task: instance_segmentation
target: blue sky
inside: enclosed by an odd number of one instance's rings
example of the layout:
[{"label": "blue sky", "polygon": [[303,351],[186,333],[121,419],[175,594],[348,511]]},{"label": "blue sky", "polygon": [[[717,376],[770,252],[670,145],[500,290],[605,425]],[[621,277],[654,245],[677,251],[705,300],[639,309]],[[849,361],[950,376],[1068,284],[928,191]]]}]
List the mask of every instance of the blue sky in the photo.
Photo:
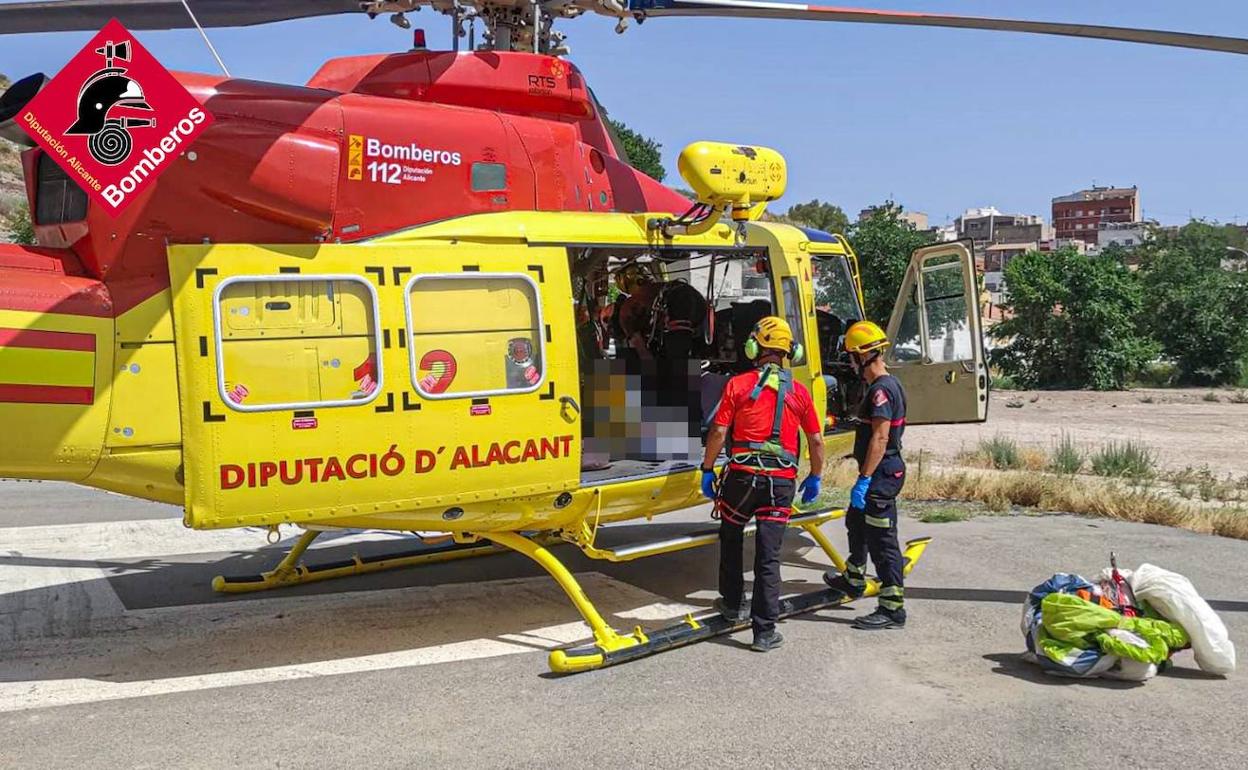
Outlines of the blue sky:
[{"label": "blue sky", "polygon": [[[699,138],[770,144],[789,160],[790,186],[778,208],[815,197],[836,202],[853,216],[862,206],[892,198],[941,222],[972,206],[994,205],[1005,211],[1049,215],[1049,198],[1095,183],[1139,186],[1145,215],[1172,224],[1194,216],[1248,224],[1248,57],[1105,42],[986,32],[782,21],[656,19],[617,35],[609,18],[587,16],[558,25],[569,36],[575,61],[612,115],[662,142],[671,183],[678,149]],[[233,75],[302,84],[327,57],[406,49],[411,36],[385,21],[358,15],[209,32]],[[890,4],[858,3],[865,6],[1150,27],[1248,37],[1248,3],[1235,0],[1099,2],[987,0],[900,1]],[[0,71],[14,77],[38,70],[54,73],[91,35],[69,33],[0,38]],[[214,71],[216,66],[196,32],[139,32],[140,39],[166,66],[175,69]],[[427,10],[409,18],[428,31],[430,47],[450,47],[447,19]]]}]

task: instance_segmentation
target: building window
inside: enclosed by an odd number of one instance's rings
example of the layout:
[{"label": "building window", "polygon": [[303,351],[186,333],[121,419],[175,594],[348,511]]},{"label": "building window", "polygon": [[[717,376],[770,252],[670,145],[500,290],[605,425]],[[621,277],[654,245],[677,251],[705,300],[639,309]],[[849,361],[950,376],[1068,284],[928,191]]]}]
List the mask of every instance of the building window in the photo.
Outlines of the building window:
[{"label": "building window", "polygon": [[373,285],[356,275],[280,275],[231,277],[218,284],[213,303],[219,397],[229,407],[237,411],[266,411],[364,405],[372,401],[379,393],[384,378],[377,353],[381,348],[377,297]]},{"label": "building window", "polygon": [[529,276],[517,273],[417,275],[408,282],[406,297],[409,343],[409,364],[412,384],[424,398],[439,399],[532,392],[540,387],[544,379],[544,332],[538,287]]}]

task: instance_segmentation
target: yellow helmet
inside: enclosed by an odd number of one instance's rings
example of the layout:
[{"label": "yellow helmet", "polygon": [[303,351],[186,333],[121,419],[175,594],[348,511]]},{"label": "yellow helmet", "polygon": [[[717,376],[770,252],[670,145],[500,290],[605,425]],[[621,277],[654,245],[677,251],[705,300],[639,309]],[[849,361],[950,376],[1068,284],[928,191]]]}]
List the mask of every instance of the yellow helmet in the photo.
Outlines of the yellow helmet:
[{"label": "yellow helmet", "polygon": [[634,263],[621,268],[614,277],[617,288],[622,292],[631,296],[643,285],[653,282],[652,276],[638,264]]},{"label": "yellow helmet", "polygon": [[[793,350],[793,336],[791,328],[785,319],[774,316],[768,316],[759,320],[754,326],[750,336],[759,349],[769,349],[780,350],[790,354]],[[756,357],[757,353],[752,357]]]},{"label": "yellow helmet", "polygon": [[891,345],[883,329],[875,323],[867,320],[862,320],[852,324],[846,332],[844,339],[844,348],[846,352],[863,354],[880,350]]}]

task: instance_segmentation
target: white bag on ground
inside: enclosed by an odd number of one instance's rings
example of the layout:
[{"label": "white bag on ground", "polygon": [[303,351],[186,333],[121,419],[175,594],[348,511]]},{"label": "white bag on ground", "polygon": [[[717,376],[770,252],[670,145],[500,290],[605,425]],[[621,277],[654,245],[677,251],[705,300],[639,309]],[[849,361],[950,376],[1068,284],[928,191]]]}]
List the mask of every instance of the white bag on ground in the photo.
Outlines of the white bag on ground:
[{"label": "white bag on ground", "polygon": [[1138,601],[1148,604],[1165,619],[1180,624],[1190,637],[1197,664],[1205,672],[1225,675],[1234,671],[1236,663],[1234,648],[1225,626],[1219,617],[1198,593],[1186,577],[1146,563],[1131,573],[1122,570]]}]

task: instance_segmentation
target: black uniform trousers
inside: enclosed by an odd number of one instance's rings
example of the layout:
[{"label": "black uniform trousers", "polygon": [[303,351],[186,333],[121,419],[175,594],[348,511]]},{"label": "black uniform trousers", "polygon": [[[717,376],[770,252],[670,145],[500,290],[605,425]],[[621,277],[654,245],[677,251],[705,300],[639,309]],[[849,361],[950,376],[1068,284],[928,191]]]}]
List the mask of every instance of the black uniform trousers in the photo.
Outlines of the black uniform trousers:
[{"label": "black uniform trousers", "polygon": [[722,477],[715,507],[721,519],[720,532],[719,591],[727,607],[734,608],[740,605],[743,594],[743,529],[752,517],[757,520],[754,567],[754,590],[751,608],[751,621],[755,635],[773,630],[778,619],[780,599],[780,557],[783,538],[792,509],[796,480],[730,469]]},{"label": "black uniform trousers", "polygon": [[879,601],[881,607],[891,610],[901,610],[904,604],[904,558],[899,545],[898,535],[896,498],[904,485],[906,465],[898,453],[884,456],[873,475],[867,497],[865,509],[849,508],[846,515],[846,524],[848,532],[849,554],[845,575],[850,585],[861,590],[866,588],[865,570],[868,554],[881,582]]}]

